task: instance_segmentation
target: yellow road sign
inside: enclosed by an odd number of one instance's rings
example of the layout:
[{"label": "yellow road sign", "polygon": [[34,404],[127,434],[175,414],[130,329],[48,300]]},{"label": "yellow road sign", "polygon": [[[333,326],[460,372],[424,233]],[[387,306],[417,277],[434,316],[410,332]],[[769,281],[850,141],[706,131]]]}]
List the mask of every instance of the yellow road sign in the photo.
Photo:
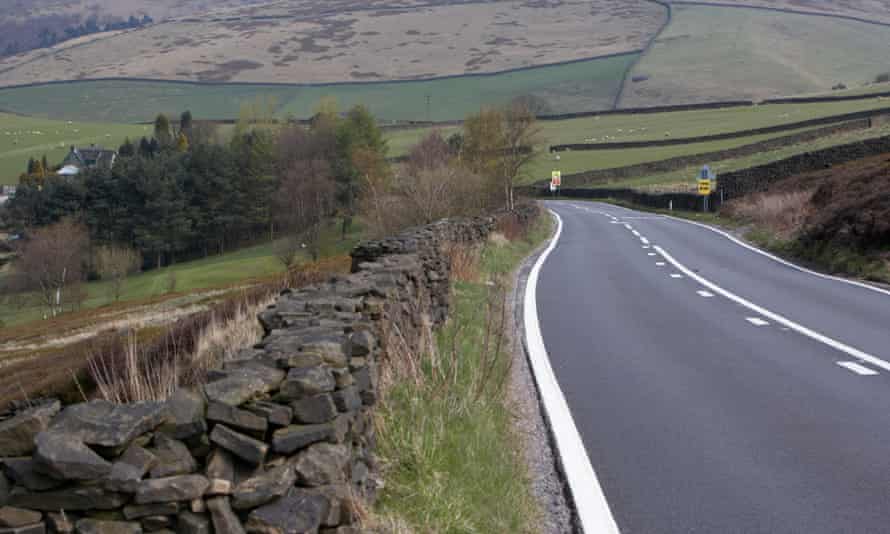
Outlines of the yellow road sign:
[{"label": "yellow road sign", "polygon": [[698,182],[698,191],[699,195],[706,196],[711,194],[711,181],[706,179],[704,180],[700,179]]},{"label": "yellow road sign", "polygon": [[552,185],[559,187],[561,184],[561,171],[552,171],[551,182]]}]

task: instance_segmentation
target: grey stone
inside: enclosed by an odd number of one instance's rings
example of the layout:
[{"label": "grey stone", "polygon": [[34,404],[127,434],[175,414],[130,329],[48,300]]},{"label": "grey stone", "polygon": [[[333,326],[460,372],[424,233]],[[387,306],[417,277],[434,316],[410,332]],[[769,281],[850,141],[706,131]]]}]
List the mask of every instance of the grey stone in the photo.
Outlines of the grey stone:
[{"label": "grey stone", "polygon": [[198,392],[180,388],[167,402],[167,418],[165,423],[160,427],[160,431],[166,433],[176,439],[183,440],[206,432],[207,428],[205,417],[206,403],[203,396]]},{"label": "grey stone", "polygon": [[157,458],[156,465],[151,469],[150,474],[152,478],[164,478],[179,475],[184,475],[193,473],[197,471],[198,466],[197,462],[191,454],[188,448],[183,443],[164,434],[157,434],[155,437],[155,446],[152,452]]},{"label": "grey stone", "polygon": [[342,389],[351,386],[355,383],[354,379],[350,371],[346,368],[338,368],[332,370],[333,375],[338,389]]},{"label": "grey stone", "polygon": [[322,522],[323,526],[334,527],[343,523],[351,523],[354,519],[354,509],[350,487],[346,484],[337,484],[314,488],[308,491],[323,496],[327,501],[328,512]]},{"label": "grey stone", "polygon": [[158,515],[154,516],[150,516],[143,518],[140,522],[143,530],[147,532],[155,532],[167,529],[173,525],[173,521],[171,517],[162,515]]},{"label": "grey stone", "polygon": [[315,425],[294,425],[277,430],[273,434],[272,440],[273,450],[278,453],[285,454],[290,454],[306,447],[311,444],[332,439],[335,432],[334,426],[330,423]]},{"label": "grey stone", "polygon": [[8,475],[15,483],[32,491],[44,491],[56,488],[62,486],[63,482],[44,475],[36,470],[36,465],[32,458],[24,457],[26,458],[7,458],[3,459],[3,464],[5,471]]},{"label": "grey stone", "polygon": [[45,534],[46,530],[45,523],[41,522],[21,527],[11,528],[0,528],[0,534]]},{"label": "grey stone", "polygon": [[333,391],[336,387],[336,383],[330,370],[325,367],[318,366],[319,367],[294,368],[290,369],[284,382],[281,387],[280,395],[284,398],[295,399]]},{"label": "grey stone", "polygon": [[37,448],[33,459],[37,470],[59,480],[96,480],[111,473],[112,465],[97,454],[83,443],[66,434],[53,431],[44,431],[39,434],[35,440]]},{"label": "grey stone", "polygon": [[263,366],[247,367],[227,372],[224,378],[205,385],[204,390],[209,400],[224,403],[234,406],[238,406],[262,394],[278,389],[285,375],[283,371]]},{"label": "grey stone", "polygon": [[213,402],[208,406],[207,419],[214,422],[221,423],[260,438],[264,436],[268,426],[266,419],[249,411],[240,409],[230,405],[218,402]]},{"label": "grey stone", "polygon": [[[11,489],[11,485],[8,479],[4,473],[0,470],[0,506],[5,505],[9,495]],[[1,463],[0,467],[2,467]]]},{"label": "grey stone", "polygon": [[323,359],[320,355],[298,352],[294,352],[287,354],[280,354],[276,355],[276,361],[278,366],[285,369],[296,368],[302,368],[318,366],[324,363]]},{"label": "grey stone", "polygon": [[263,417],[267,420],[269,425],[282,427],[289,425],[293,417],[293,411],[287,406],[272,402],[258,401],[246,406],[247,410],[259,416]]},{"label": "grey stone", "polygon": [[136,505],[128,505],[123,508],[123,514],[125,519],[130,520],[141,519],[146,517],[164,515],[173,515],[178,513],[181,505],[177,502],[167,502],[165,503],[160,503]]},{"label": "grey stone", "polygon": [[116,404],[106,401],[99,400],[68,406],[51,424],[50,429],[78,438],[86,444],[112,448],[127,445],[137,437],[156,428],[164,421],[166,414],[166,404],[159,402],[143,402],[127,404]]},{"label": "grey stone", "polygon": [[97,510],[112,510],[120,508],[129,500],[128,496],[119,493],[107,492],[97,486],[84,486],[37,493],[14,493],[10,496],[9,505],[24,508],[49,512],[63,510],[67,512],[72,511]]},{"label": "grey stone", "polygon": [[214,428],[211,434],[211,441],[215,444],[230,452],[234,455],[254,465],[258,465],[262,463],[268,451],[268,445],[251,437],[236,432],[221,424],[217,424]]},{"label": "grey stone", "polygon": [[209,479],[216,479],[223,480],[234,483],[235,479],[235,469],[234,460],[231,453],[223,449],[216,449],[209,455],[205,471],[206,475]]},{"label": "grey stone", "polygon": [[308,354],[315,354],[321,357],[324,362],[334,367],[346,367],[351,353],[351,345],[348,338],[342,335],[335,336],[326,336],[304,343],[301,347],[301,352]]},{"label": "grey stone", "polygon": [[142,504],[161,503],[192,500],[202,497],[209,484],[208,479],[201,475],[182,475],[166,478],[145,480],[141,483],[135,495],[135,504]]},{"label": "grey stone", "polygon": [[331,394],[322,394],[292,402],[290,405],[294,413],[294,418],[296,422],[307,424],[318,424],[327,422],[332,420],[337,417],[338,411]]},{"label": "grey stone", "polygon": [[177,532],[181,534],[211,534],[211,524],[208,518],[202,515],[187,511],[185,511],[180,513],[177,519]]},{"label": "grey stone", "polygon": [[204,459],[211,451],[212,447],[207,434],[200,434],[187,439],[185,442],[191,453],[196,459]]},{"label": "grey stone", "polygon": [[324,528],[319,531],[319,534],[362,534],[362,530],[358,527],[349,525],[332,528]]},{"label": "grey stone", "polygon": [[34,439],[39,433],[48,428],[52,419],[60,410],[60,403],[56,399],[47,403],[24,409],[11,418],[0,422],[0,457],[12,457],[23,456],[31,454],[35,448]]},{"label": "grey stone", "polygon": [[362,400],[356,387],[352,386],[333,392],[333,399],[338,410],[342,412],[351,412],[357,410],[362,407]]},{"label": "grey stone", "polygon": [[293,466],[285,464],[240,483],[235,489],[231,503],[234,508],[240,510],[255,508],[283,495],[296,483],[296,475]]},{"label": "grey stone", "polygon": [[346,481],[348,468],[351,454],[347,447],[339,444],[317,443],[298,454],[293,462],[300,484],[311,487],[328,485]]},{"label": "grey stone", "polygon": [[39,523],[42,519],[42,514],[35,511],[7,506],[0,507],[0,528],[17,528]]},{"label": "grey stone", "polygon": [[70,534],[75,531],[74,518],[70,515],[63,512],[48,512],[46,518],[47,530],[52,534]]},{"label": "grey stone", "polygon": [[319,495],[297,488],[292,488],[285,496],[257,509],[250,513],[246,524],[248,532],[252,534],[299,534],[316,532],[328,513],[326,499]]},{"label": "grey stone", "polygon": [[116,521],[106,521],[88,518],[77,521],[76,526],[78,534],[142,534],[142,529],[139,523]]},{"label": "grey stone", "polygon": [[112,465],[111,472],[104,481],[104,486],[107,490],[134,493],[137,489],[144,475],[157,463],[157,458],[143,447],[136,445],[131,445]]},{"label": "grey stone", "polygon": [[363,330],[353,333],[350,338],[351,344],[351,356],[356,357],[363,357],[368,355],[375,350],[377,341],[374,335],[366,330]]},{"label": "grey stone", "polygon": [[210,512],[215,534],[245,534],[245,530],[239,519],[232,510],[228,497],[215,497],[207,500],[207,507]]}]

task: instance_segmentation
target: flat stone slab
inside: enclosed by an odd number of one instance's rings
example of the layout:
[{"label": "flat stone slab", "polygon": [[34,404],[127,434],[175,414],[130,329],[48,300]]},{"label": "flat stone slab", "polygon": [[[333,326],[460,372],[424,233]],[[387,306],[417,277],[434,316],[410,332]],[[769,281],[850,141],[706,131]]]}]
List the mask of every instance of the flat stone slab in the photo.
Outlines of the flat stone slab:
[{"label": "flat stone slab", "polygon": [[133,439],[154,429],[164,422],[166,415],[166,404],[161,402],[146,402],[127,404],[117,404],[99,400],[85,403],[68,406],[53,422],[50,429],[54,431],[70,435],[72,439],[78,439],[89,445],[113,448],[129,444]]},{"label": "flat stone slab", "polygon": [[291,465],[285,464],[240,483],[234,490],[231,503],[236,510],[244,510],[258,507],[284,495],[296,483],[296,473]]},{"label": "flat stone slab", "polygon": [[99,487],[91,486],[84,486],[37,493],[15,493],[10,496],[8,503],[11,506],[56,513],[60,510],[73,511],[96,510],[112,510],[120,508],[128,502],[129,496],[123,494],[105,491]]},{"label": "flat stone slab", "polygon": [[37,448],[34,458],[38,470],[60,480],[95,480],[105,477],[111,472],[112,464],[101,457],[83,443],[70,437],[66,434],[53,431],[44,431],[38,435],[35,441]]},{"label": "flat stone slab", "polygon": [[7,506],[0,507],[0,528],[17,528],[35,524],[42,520],[42,514],[35,511]]},{"label": "flat stone slab", "polygon": [[254,465],[258,465],[262,463],[268,451],[268,445],[263,442],[237,432],[221,424],[217,424],[211,434],[210,438],[212,442],[236,456]]},{"label": "flat stone slab", "polygon": [[57,399],[47,403],[30,408],[24,409],[11,418],[0,422],[0,457],[12,457],[25,456],[31,454],[35,448],[34,439],[39,433],[48,428],[52,419],[59,413],[61,406]]},{"label": "flat stone slab", "polygon": [[187,501],[201,498],[209,486],[209,482],[207,478],[201,475],[183,475],[143,481],[136,493],[134,500],[136,504],[145,504]]},{"label": "flat stone slab", "polygon": [[248,532],[260,534],[274,533],[279,534],[300,534],[310,532],[316,532],[327,514],[327,500],[322,496],[293,487],[285,496],[255,510],[249,514],[246,526]]},{"label": "flat stone slab", "polygon": [[138,523],[132,522],[110,521],[104,521],[93,519],[81,519],[76,524],[77,534],[142,534],[142,526]]}]

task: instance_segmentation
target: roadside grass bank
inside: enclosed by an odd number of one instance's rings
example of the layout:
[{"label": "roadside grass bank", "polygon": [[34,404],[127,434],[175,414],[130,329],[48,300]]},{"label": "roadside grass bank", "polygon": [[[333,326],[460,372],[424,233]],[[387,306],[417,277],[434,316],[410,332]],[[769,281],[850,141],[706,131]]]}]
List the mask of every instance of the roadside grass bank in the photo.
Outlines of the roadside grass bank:
[{"label": "roadside grass bank", "polygon": [[513,425],[514,414],[507,402],[507,386],[515,340],[508,339],[505,328],[509,311],[506,300],[509,273],[551,233],[552,220],[543,214],[528,228],[503,228],[479,249],[456,249],[452,251],[453,286],[451,317],[443,329],[431,337],[430,349],[421,354],[402,354],[383,365],[382,388],[384,394],[377,420],[379,445],[385,483],[375,514],[377,522],[394,532],[488,532],[534,533],[541,513],[530,490],[529,478]]}]

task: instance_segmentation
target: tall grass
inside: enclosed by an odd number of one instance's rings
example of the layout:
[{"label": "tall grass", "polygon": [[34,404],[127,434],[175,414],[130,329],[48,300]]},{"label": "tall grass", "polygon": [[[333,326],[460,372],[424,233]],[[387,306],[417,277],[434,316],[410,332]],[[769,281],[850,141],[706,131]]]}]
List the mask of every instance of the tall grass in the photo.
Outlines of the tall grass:
[{"label": "tall grass", "polygon": [[451,248],[453,288],[451,316],[447,324],[435,334],[428,333],[436,342],[420,353],[409,351],[406,344],[389,342],[388,360],[381,365],[382,404],[377,416],[379,451],[384,468],[385,485],[377,510],[377,522],[396,532],[526,533],[536,531],[538,508],[529,490],[528,477],[513,426],[513,416],[506,399],[506,387],[514,355],[514,342],[505,331],[510,305],[506,300],[508,274],[529,251],[549,234],[549,222],[542,216],[529,237],[518,231],[514,240],[495,239],[481,249]]},{"label": "tall grass", "polygon": [[795,191],[793,192],[768,194],[764,193],[747,196],[727,204],[724,209],[728,215],[741,218],[765,227],[780,239],[789,239],[800,231],[808,217],[812,214],[814,209],[811,203],[813,191]]}]

